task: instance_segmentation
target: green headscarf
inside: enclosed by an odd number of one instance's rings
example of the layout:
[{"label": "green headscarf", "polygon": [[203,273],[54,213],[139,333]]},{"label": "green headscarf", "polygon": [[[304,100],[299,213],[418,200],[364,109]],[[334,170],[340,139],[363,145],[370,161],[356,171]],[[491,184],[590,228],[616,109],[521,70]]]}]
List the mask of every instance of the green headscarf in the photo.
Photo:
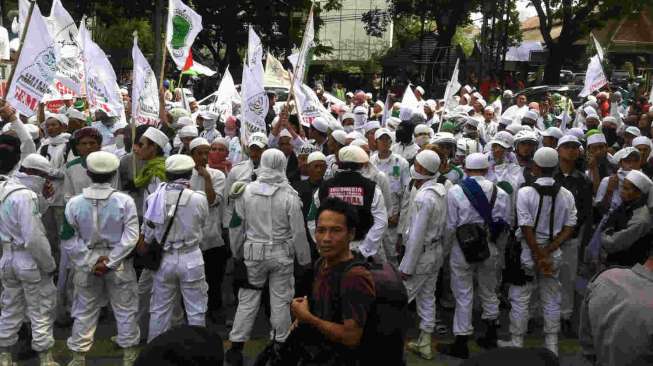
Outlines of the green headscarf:
[{"label": "green headscarf", "polygon": [[147,186],[151,181],[153,177],[158,177],[160,180],[165,181],[167,180],[166,176],[165,167],[165,157],[160,156],[146,162],[142,170],[135,175],[134,181],[134,185],[138,188],[142,188]]}]

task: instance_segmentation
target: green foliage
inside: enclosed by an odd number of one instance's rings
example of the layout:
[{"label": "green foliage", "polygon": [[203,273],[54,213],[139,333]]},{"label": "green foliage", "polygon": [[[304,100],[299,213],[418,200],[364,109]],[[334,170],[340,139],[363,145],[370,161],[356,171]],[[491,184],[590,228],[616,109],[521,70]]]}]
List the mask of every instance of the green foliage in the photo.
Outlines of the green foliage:
[{"label": "green foliage", "polygon": [[150,21],[146,19],[133,18],[131,19],[119,19],[109,24],[98,24],[93,33],[94,39],[102,49],[106,50],[125,49],[131,49],[133,45],[133,39],[132,32],[138,31],[138,41],[140,49],[145,55],[152,54],[154,47],[154,38]]}]

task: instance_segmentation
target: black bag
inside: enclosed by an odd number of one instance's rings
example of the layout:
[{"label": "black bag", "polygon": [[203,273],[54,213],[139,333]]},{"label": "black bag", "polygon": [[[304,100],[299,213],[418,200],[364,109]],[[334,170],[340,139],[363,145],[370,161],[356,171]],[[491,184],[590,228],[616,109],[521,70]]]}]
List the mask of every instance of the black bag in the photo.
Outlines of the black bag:
[{"label": "black bag", "polygon": [[490,252],[487,237],[487,233],[484,226],[477,224],[470,223],[459,226],[456,230],[456,237],[460,248],[464,255],[465,259],[468,263],[474,263],[481,262],[490,257]]},{"label": "black bag", "polygon": [[[470,223],[459,226],[456,230],[456,237],[460,248],[465,258],[468,263],[476,263],[481,262],[490,257],[490,249],[489,251],[487,228],[488,222],[484,225]],[[493,188],[490,203],[489,201],[490,209],[493,209],[496,200],[497,192],[496,184]],[[468,195],[467,190],[463,188],[463,192],[471,203],[473,198]]]},{"label": "black bag", "polygon": [[234,257],[233,266],[234,264],[233,271],[233,281],[234,287],[239,288],[244,288],[257,290],[261,290],[264,288],[254,286],[249,283],[248,276],[247,268],[245,262],[243,258],[238,259]]},{"label": "black bag", "polygon": [[[162,243],[159,243],[155,240],[150,243],[145,242],[141,243],[146,247],[140,251],[145,253],[141,255],[135,248],[134,266],[154,271],[157,271],[160,267],[163,255],[163,243],[164,245],[176,215],[180,199],[183,192],[183,188],[180,192],[176,202],[173,214],[169,221],[163,236],[162,239]],[[149,226],[152,223],[148,223]]]}]

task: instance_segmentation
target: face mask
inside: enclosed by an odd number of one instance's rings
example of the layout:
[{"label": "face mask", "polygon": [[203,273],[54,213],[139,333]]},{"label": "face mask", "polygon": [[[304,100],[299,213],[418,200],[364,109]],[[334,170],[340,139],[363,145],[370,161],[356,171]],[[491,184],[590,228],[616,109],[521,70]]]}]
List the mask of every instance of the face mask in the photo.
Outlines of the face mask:
[{"label": "face mask", "polygon": [[353,132],[354,130],[354,126],[352,125],[345,125],[347,126],[343,126],[344,131],[348,133]]},{"label": "face mask", "polygon": [[429,136],[418,136],[420,137],[416,137],[415,140],[416,143],[420,148],[427,144],[429,141]]},{"label": "face mask", "polygon": [[208,160],[209,166],[214,166],[220,164],[226,160],[228,153],[226,152],[216,151],[212,151],[208,153]]},{"label": "face mask", "polygon": [[119,135],[115,137],[115,142],[117,149],[122,149],[125,147],[124,140],[124,135]]},{"label": "face mask", "polygon": [[225,128],[224,131],[226,136],[230,137],[234,137],[236,135],[236,131],[235,129],[231,129]]},{"label": "face mask", "polygon": [[417,180],[428,180],[433,178],[433,176],[427,176],[420,173],[415,170],[415,165],[411,166],[410,171],[411,178]]}]

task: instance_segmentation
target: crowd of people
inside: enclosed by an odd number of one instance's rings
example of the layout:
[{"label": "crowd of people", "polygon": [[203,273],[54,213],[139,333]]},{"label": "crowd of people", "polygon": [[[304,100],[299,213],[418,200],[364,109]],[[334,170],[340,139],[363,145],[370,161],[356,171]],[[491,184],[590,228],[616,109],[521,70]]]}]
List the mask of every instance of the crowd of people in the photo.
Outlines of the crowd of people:
[{"label": "crowd of people", "polygon": [[[465,84],[451,101],[429,99],[421,86],[413,89],[417,105],[404,106],[394,94],[377,102],[365,91],[346,92],[343,102],[326,97],[321,87],[315,93],[331,115],[305,119],[295,113],[293,101],[275,107],[275,93],[269,93],[270,108],[264,131],[245,134],[241,115],[225,115],[202,109],[179,90],[161,92],[162,116],[158,126],[129,124],[100,110],[90,112],[82,100],[70,100],[58,111],[45,111],[26,119],[5,103],[0,109],[0,219],[2,306],[0,317],[0,365],[10,365],[22,325],[31,326],[32,346],[43,366],[55,366],[53,326],[72,326],[66,343],[73,356],[69,365],[85,365],[103,307],[110,306],[117,325],[116,344],[124,350],[124,366],[137,362],[139,343],[155,341],[177,325],[204,327],[208,321],[225,322],[222,295],[226,268],[231,267],[237,306],[225,359],[231,365],[243,365],[243,346],[250,338],[261,304],[270,320],[270,364],[358,365],[403,363],[406,321],[397,321],[414,301],[420,334],[405,347],[424,359],[434,358],[433,337],[453,332],[455,342],[437,344],[436,351],[462,360],[470,357],[469,343],[473,340],[483,349],[522,348],[532,319],[543,318],[543,360],[559,355],[559,335],[578,337],[584,357],[598,365],[641,365],[653,363],[653,263],[652,130],[653,113],[645,97],[629,104],[618,92],[603,91],[587,97],[574,111],[571,98],[557,93],[532,102],[524,94],[502,91],[495,100],[487,100],[471,86]],[[508,308],[509,340],[498,340],[502,308]],[[449,325],[436,309],[454,308],[453,323]],[[475,322],[475,308],[479,308],[481,322]]]}]

